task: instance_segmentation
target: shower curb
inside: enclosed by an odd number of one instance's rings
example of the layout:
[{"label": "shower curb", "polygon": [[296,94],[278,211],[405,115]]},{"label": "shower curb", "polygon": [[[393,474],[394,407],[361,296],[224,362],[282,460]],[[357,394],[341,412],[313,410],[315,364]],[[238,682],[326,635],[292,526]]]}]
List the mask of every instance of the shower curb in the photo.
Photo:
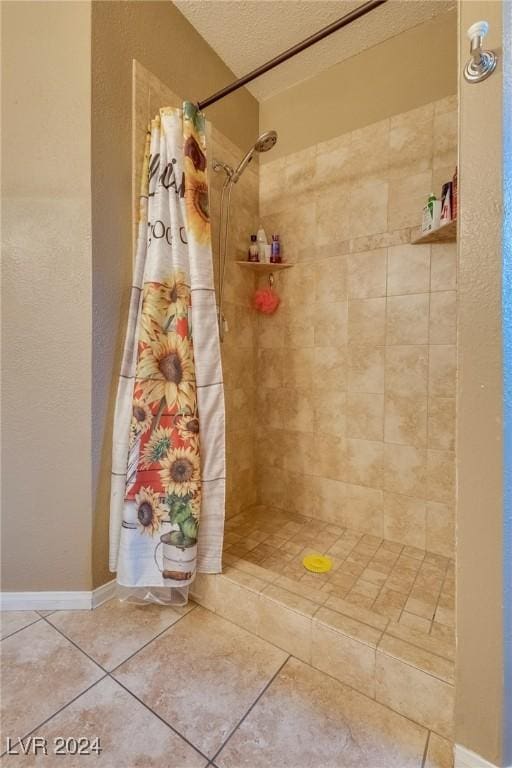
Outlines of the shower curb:
[{"label": "shower curb", "polygon": [[453,662],[383,632],[379,634],[372,628],[335,611],[323,610],[306,598],[299,598],[256,576],[229,568],[222,574],[215,575],[197,574],[191,597],[204,607],[269,642],[381,704],[447,739],[453,739],[453,715],[454,693]]}]

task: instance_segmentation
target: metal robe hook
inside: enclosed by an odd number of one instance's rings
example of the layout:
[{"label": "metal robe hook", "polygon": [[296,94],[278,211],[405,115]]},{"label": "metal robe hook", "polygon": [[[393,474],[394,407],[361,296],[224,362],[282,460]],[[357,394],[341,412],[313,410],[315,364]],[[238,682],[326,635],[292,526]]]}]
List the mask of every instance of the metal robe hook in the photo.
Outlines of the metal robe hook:
[{"label": "metal robe hook", "polygon": [[490,76],[495,69],[497,64],[497,56],[493,51],[483,50],[482,45],[484,36],[488,33],[489,27],[487,21],[478,21],[471,26],[468,30],[467,35],[470,41],[470,58],[467,62],[464,69],[464,76],[467,82],[472,83],[478,83]]},{"label": "metal robe hook", "polygon": [[269,286],[271,290],[273,289],[274,281],[274,277],[273,273],[270,273],[268,278]]}]

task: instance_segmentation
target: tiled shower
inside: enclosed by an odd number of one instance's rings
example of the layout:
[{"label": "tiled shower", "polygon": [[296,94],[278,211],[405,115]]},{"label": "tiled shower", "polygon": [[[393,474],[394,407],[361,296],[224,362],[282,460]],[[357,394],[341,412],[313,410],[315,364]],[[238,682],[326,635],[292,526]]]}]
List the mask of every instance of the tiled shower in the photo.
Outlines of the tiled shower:
[{"label": "tiled shower", "polygon": [[[453,96],[290,154],[268,155],[234,197],[235,222],[228,272],[228,327],[223,352],[228,428],[228,497],[223,576],[200,578],[196,596],[204,605],[443,736],[451,737],[454,675],[454,504],[457,262],[456,242],[415,244],[426,198],[452,176],[457,163],[457,102]],[[253,290],[267,281],[234,263],[245,258],[247,239],[261,221],[267,233],[280,233],[285,260],[294,266],[277,274],[275,288],[283,300],[275,316],[257,315],[249,304]],[[309,553],[327,554],[334,565],[328,573],[308,573],[301,561]],[[254,205],[255,179],[259,182],[259,209]],[[216,227],[216,190],[213,186],[213,223]],[[226,142],[214,146],[214,151],[228,151]]]},{"label": "tiled shower", "polygon": [[[439,734],[439,739],[451,737],[454,642],[454,447],[457,265],[455,243],[413,245],[426,196],[452,176],[456,163],[457,103],[453,96],[290,154],[269,155],[246,168],[233,196],[224,308],[228,328],[222,346],[226,417],[227,482],[225,548],[222,576],[197,576],[193,597],[205,606]],[[246,259],[248,238],[261,222],[269,234],[279,232],[285,260],[294,266],[275,275],[275,289],[283,300],[275,316],[259,316],[250,305],[255,289],[269,279],[235,263]],[[139,64],[135,65],[136,150],[145,132],[148,104],[154,112],[162,100],[172,105],[180,101]],[[212,125],[209,129],[209,157],[235,166],[244,152]],[[221,174],[210,173],[210,197],[214,262],[217,268]],[[306,572],[301,560],[311,552],[329,555],[333,569],[323,574]],[[420,687],[423,696],[408,695]]]},{"label": "tiled shower", "polygon": [[263,165],[260,176],[260,211],[266,231],[281,233],[287,256],[296,265],[278,278],[283,307],[274,318],[260,317],[256,344],[258,360],[257,462],[259,502],[274,506],[449,557],[453,556],[456,310],[456,244],[412,245],[428,193],[452,177],[457,162],[456,145],[457,115],[455,99],[445,99],[317,145]]}]

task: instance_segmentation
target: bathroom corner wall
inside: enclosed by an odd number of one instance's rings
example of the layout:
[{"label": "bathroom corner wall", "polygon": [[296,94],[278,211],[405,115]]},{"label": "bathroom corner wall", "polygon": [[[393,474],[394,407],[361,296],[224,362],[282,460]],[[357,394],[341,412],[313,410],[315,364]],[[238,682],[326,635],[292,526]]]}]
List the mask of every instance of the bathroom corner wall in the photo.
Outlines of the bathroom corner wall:
[{"label": "bathroom corner wall", "polygon": [[[255,469],[255,422],[256,402],[255,377],[256,354],[256,317],[249,307],[254,287],[254,275],[236,265],[235,260],[246,258],[248,233],[257,229],[259,201],[258,166],[249,166],[233,190],[224,292],[224,312],[228,327],[221,349],[225,394],[227,483],[226,494],[226,517],[257,501]],[[156,77],[135,60],[133,74],[133,146],[132,161],[133,217],[137,217],[143,153],[148,122],[162,106],[180,106],[183,101]],[[215,125],[207,124],[212,240],[215,283],[218,291],[220,196],[225,174],[212,171],[213,159],[219,159],[235,167],[246,150],[231,141]]]},{"label": "bathroom corner wall", "polygon": [[90,113],[90,2],[2,2],[2,222],[3,226],[2,309],[2,589],[6,591],[91,590],[91,552],[92,506],[90,475],[91,435],[91,270]]},{"label": "bathroom corner wall", "polygon": [[451,179],[457,160],[457,97],[448,97],[263,164],[260,176],[260,207],[266,232],[280,232],[286,259],[296,266],[279,275],[277,288],[284,302],[275,316],[259,318],[258,349],[258,473],[261,502],[312,516],[448,556],[454,555],[456,300],[456,244],[410,245],[421,219],[421,209],[432,189],[439,195],[442,182]]}]

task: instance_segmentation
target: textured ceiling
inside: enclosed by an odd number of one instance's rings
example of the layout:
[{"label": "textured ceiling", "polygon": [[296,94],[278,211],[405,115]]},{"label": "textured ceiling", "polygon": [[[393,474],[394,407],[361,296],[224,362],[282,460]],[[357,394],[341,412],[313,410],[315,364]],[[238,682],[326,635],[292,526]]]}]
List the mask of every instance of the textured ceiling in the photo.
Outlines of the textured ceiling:
[{"label": "textured ceiling", "polygon": [[[363,1],[345,0],[174,0],[175,4],[202,36],[238,77],[243,75],[360,5]],[[256,98],[262,101],[297,83],[313,76],[337,63],[425,21],[455,8],[456,0],[389,0],[385,4],[279,66],[247,86]]]}]

